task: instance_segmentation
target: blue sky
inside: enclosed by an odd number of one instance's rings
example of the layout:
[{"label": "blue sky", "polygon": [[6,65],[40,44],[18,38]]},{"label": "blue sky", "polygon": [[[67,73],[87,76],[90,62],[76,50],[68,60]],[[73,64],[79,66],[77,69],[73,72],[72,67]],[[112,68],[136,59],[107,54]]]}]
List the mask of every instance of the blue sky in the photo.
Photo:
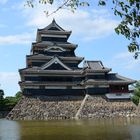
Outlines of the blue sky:
[{"label": "blue sky", "polygon": [[[82,8],[77,11],[73,14],[73,13],[67,10],[62,10],[48,18],[46,17],[40,7],[36,7],[35,9],[25,8],[24,5],[24,1],[12,0],[0,0],[0,84],[1,84],[0,88],[4,89],[6,96],[13,96],[16,92],[20,90],[18,83],[20,79],[18,72],[18,68],[19,69],[26,67],[26,63],[25,56],[30,54],[31,43],[35,41],[37,28],[42,28],[46,26],[55,18],[57,23],[62,27],[67,30],[72,30],[72,35],[68,41],[79,45],[75,53],[79,56],[83,56],[89,60],[101,60],[106,67],[112,68],[112,72],[118,73],[127,77],[138,80],[140,79],[140,73],[139,75],[140,67],[140,59],[134,61],[133,54],[129,53],[127,47],[126,47],[129,42],[122,37],[115,34],[114,29],[120,21],[110,12],[110,9],[95,7],[86,8]],[[48,8],[53,11],[55,7]]]}]

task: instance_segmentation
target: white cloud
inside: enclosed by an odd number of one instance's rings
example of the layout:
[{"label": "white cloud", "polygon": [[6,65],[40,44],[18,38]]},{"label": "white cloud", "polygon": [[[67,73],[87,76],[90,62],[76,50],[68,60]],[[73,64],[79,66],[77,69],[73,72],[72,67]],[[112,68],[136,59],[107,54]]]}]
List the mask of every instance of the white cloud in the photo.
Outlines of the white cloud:
[{"label": "white cloud", "polygon": [[0,72],[0,89],[3,89],[5,93],[6,97],[7,96],[15,95],[16,92],[19,91],[19,87],[18,82],[20,78],[19,79],[19,74],[15,72]]},{"label": "white cloud", "polygon": [[[82,10],[78,10],[73,13],[72,12],[65,9],[59,11],[55,14],[51,15],[50,17],[46,17],[44,13],[43,15],[43,8],[37,7],[39,8],[31,9],[24,9],[23,12],[24,16],[28,17],[28,21],[27,25],[30,26],[36,26],[40,28],[42,28],[48,25],[52,20],[52,18],[55,18],[59,25],[60,25],[66,29],[68,30],[72,30],[74,35],[80,36],[81,39],[88,40],[99,39],[97,38],[105,37],[113,33],[114,32],[114,28],[117,26],[118,22],[117,20],[112,19],[110,15],[108,10],[105,9],[101,10],[92,10],[90,9],[86,11]],[[49,11],[52,11],[56,8],[48,8]]]},{"label": "white cloud", "polygon": [[14,44],[24,44],[31,43],[33,35],[32,35],[28,33],[23,33],[25,34],[10,35],[6,36],[0,36],[0,45],[8,45],[11,44],[9,45]]},{"label": "white cloud", "polygon": [[6,81],[4,82],[11,81],[12,81],[16,79],[19,79],[19,77],[18,73],[14,72],[0,72],[0,81]]},{"label": "white cloud", "polygon": [[8,0],[0,0],[0,4],[6,4]]},{"label": "white cloud", "polygon": [[139,70],[140,70],[140,59],[134,59],[134,54],[129,52],[124,52],[120,53],[115,56],[114,57],[111,62],[113,66],[113,64],[116,66],[123,67],[123,69],[130,70],[136,70],[134,71]]}]

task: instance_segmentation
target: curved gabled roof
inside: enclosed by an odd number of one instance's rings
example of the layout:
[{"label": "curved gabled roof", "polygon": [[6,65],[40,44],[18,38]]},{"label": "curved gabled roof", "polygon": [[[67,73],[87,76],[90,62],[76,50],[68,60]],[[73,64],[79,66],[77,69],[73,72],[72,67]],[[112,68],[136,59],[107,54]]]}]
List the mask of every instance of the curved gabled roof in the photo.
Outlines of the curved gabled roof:
[{"label": "curved gabled roof", "polygon": [[49,35],[50,36],[54,35],[52,36],[56,35],[54,36],[62,36],[67,38],[68,39],[71,33],[71,31],[67,31],[65,30],[57,24],[55,20],[53,19],[52,23],[47,26],[46,27],[42,29],[38,29],[37,32],[37,36],[36,40],[37,42],[41,40],[40,39],[41,37],[39,36],[43,35],[47,35],[48,36]]},{"label": "curved gabled roof", "polygon": [[49,25],[42,29],[38,29],[39,31],[46,30],[50,30],[63,31],[67,31],[65,30],[56,23],[55,18],[54,20],[53,18],[52,23],[49,24]]},{"label": "curved gabled roof", "polygon": [[108,80],[114,82],[112,81],[121,82],[133,83],[137,82],[135,80],[128,78],[125,77],[120,75],[117,73],[109,73],[107,76]]},{"label": "curved gabled roof", "polygon": [[136,82],[135,80],[128,78],[127,78],[116,73],[108,73],[106,78],[104,79],[88,79],[85,81],[83,82],[86,84],[107,84],[111,85],[116,84],[114,85],[119,84],[132,84]]},{"label": "curved gabled roof", "polygon": [[54,56],[51,60],[41,67],[42,70],[44,70],[51,66],[53,64],[57,64],[61,65],[64,69],[69,70],[73,70],[70,68],[61,61],[58,57]]}]

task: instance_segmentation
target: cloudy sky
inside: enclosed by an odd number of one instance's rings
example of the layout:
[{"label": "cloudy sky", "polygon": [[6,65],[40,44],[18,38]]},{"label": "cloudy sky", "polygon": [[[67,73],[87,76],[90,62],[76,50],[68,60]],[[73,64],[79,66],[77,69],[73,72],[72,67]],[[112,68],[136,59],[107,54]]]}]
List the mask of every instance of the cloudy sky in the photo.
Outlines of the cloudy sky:
[{"label": "cloudy sky", "polygon": [[[112,72],[118,73],[127,77],[138,80],[140,79],[140,73],[139,75],[140,67],[140,60],[134,60],[133,55],[129,53],[127,47],[126,47],[129,42],[122,37],[115,34],[114,29],[117,25],[120,20],[113,16],[110,9],[95,7],[91,6],[90,8],[82,8],[73,13],[69,11],[64,9],[51,16],[47,18],[44,13],[44,9],[42,9],[39,6],[33,9],[28,8],[24,6],[24,1],[14,0],[0,0],[0,88],[4,89],[6,96],[13,96],[16,92],[20,90],[18,83],[20,79],[18,72],[18,69],[25,68],[26,64],[25,56],[30,54],[31,43],[35,41],[37,28],[42,28],[46,26],[55,18],[57,23],[62,27],[67,30],[72,30],[72,35],[68,41],[79,45],[78,49],[77,47],[76,54],[79,56],[84,56],[88,60],[101,60],[106,67],[112,68]],[[49,7],[49,10],[54,10],[56,7]]]}]

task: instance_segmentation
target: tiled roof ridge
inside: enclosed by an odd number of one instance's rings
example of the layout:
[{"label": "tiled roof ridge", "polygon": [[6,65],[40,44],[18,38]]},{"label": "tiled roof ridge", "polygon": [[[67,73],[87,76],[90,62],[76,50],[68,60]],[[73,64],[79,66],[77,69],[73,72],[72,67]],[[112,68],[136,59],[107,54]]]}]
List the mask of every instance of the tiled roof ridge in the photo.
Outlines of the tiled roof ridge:
[{"label": "tiled roof ridge", "polygon": [[131,81],[135,81],[135,80],[128,78],[117,73],[116,77],[117,76],[119,78],[121,78],[125,80]]},{"label": "tiled roof ridge", "polygon": [[37,30],[41,31],[44,30],[48,30],[52,27],[55,27],[59,29],[59,31],[67,32],[68,31],[64,29],[56,23],[55,19],[53,19],[51,23],[44,28],[40,29]]}]

